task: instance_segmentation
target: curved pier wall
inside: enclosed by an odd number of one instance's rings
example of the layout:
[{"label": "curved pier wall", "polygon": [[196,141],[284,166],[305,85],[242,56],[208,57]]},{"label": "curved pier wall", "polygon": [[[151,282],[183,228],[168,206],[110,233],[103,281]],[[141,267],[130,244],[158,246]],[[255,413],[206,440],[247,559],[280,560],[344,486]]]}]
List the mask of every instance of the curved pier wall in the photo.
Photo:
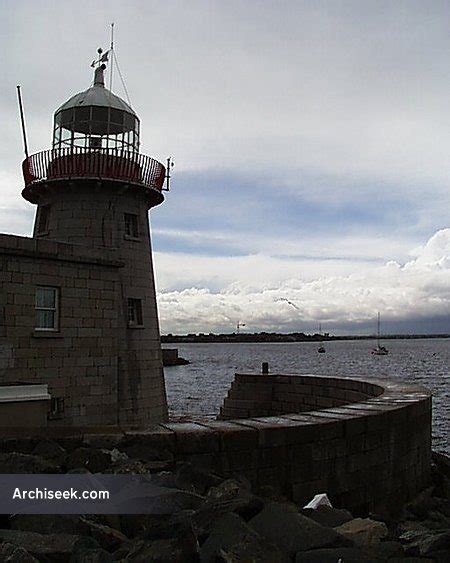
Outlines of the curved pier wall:
[{"label": "curved pier wall", "polygon": [[[61,441],[66,448],[74,448],[83,445],[129,452],[133,459],[152,460],[156,449],[162,455],[170,452],[175,461],[189,461],[203,469],[215,471],[225,476],[242,475],[248,478],[257,490],[271,485],[301,505],[318,493],[327,492],[334,506],[348,508],[356,514],[385,510],[396,511],[428,484],[431,465],[431,394],[422,387],[376,381],[369,382],[352,379],[309,376],[263,375],[236,375],[236,380],[222,410],[222,417],[238,412],[247,418],[225,420],[179,423],[162,423],[145,430],[120,429],[116,427],[90,428],[47,428],[44,437]],[[13,440],[13,429],[3,429],[4,439],[0,441],[0,451],[31,451],[40,438],[25,438],[29,429],[18,431]]]},{"label": "curved pier wall", "polygon": [[302,412],[354,403],[378,396],[383,393],[384,387],[364,381],[327,377],[307,376],[236,374],[235,379],[225,399],[219,415],[219,419],[246,418],[257,416],[270,416],[293,412]]}]

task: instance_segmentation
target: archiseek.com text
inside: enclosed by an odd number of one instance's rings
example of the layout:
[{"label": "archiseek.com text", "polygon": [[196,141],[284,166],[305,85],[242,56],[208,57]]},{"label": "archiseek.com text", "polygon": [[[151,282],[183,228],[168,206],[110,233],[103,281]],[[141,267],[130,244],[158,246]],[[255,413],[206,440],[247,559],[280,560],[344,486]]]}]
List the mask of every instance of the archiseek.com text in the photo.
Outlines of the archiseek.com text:
[{"label": "archiseek.com text", "polygon": [[12,497],[13,500],[109,500],[110,494],[108,490],[87,490],[79,491],[73,488],[65,490],[55,490],[44,488],[38,488],[27,490],[22,490],[17,487],[14,490]]}]

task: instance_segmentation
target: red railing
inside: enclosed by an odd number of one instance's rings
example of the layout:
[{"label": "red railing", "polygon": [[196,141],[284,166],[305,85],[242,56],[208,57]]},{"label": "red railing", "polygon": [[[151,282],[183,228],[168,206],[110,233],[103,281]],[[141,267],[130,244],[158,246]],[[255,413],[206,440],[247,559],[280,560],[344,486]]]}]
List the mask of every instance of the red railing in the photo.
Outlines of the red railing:
[{"label": "red railing", "polygon": [[85,178],[94,178],[125,181],[162,191],[166,173],[165,168],[162,164],[150,157],[138,153],[113,149],[92,150],[80,148],[65,148],[63,149],[52,149],[34,154],[25,159],[22,166],[24,179],[26,188],[37,182],[62,179]]}]

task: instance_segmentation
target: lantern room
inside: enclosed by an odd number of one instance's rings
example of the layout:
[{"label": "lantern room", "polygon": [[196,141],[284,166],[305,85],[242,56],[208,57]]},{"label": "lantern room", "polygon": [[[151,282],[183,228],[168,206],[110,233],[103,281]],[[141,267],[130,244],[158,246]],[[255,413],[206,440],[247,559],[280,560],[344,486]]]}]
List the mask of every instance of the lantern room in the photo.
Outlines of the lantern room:
[{"label": "lantern room", "polygon": [[93,85],[83,92],[76,94],[56,110],[54,118],[53,149],[76,148],[90,150],[111,149],[138,152],[139,148],[139,119],[131,107],[123,100],[105,87],[104,78],[105,65],[102,64],[95,69]]}]

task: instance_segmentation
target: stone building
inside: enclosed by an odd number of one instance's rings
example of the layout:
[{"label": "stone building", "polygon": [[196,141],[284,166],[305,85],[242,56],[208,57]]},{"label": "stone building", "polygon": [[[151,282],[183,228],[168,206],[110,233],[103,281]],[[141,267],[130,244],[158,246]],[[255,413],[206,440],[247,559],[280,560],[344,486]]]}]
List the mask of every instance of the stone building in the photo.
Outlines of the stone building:
[{"label": "stone building", "polygon": [[[93,86],[72,97],[55,111],[52,149],[28,156],[23,163],[24,182],[23,197],[37,207],[33,238],[0,234],[0,384],[19,383],[47,385],[50,396],[48,425],[69,426],[105,425],[144,426],[166,420],[167,412],[148,218],[148,210],[163,201],[162,189],[166,173],[163,164],[139,152],[139,118],[128,104],[105,87],[104,78],[105,65],[99,61],[95,70]],[[21,426],[19,414],[11,424]]]}]

